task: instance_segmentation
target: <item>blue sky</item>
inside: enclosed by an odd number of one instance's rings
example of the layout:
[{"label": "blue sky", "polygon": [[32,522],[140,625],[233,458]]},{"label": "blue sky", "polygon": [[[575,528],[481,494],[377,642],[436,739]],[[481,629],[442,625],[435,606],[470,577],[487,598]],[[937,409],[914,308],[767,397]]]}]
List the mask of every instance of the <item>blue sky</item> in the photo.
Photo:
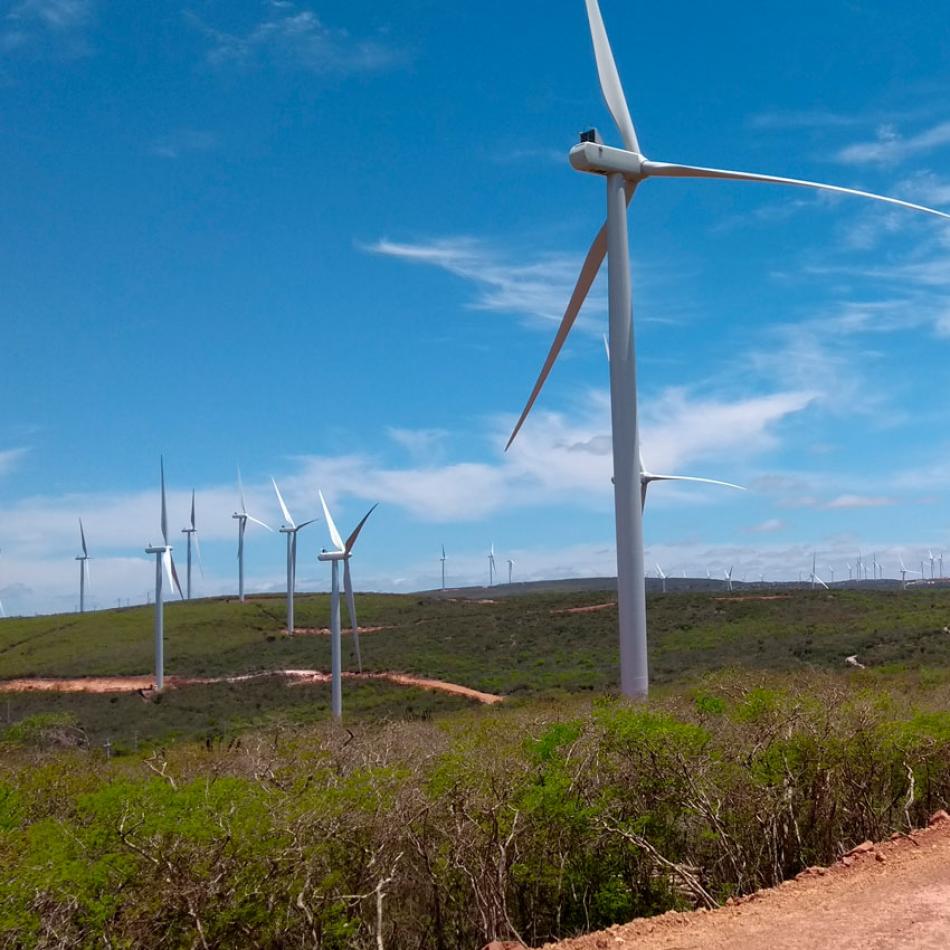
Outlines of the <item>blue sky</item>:
[{"label": "blue sky", "polygon": [[[216,2],[129,4],[91,0],[0,1],[0,318],[0,549],[0,596],[9,612],[73,608],[80,514],[93,553],[93,600],[143,599],[153,574],[142,548],[158,538],[158,454],[165,453],[173,526],[184,527],[191,488],[196,488],[205,575],[195,586],[209,595],[234,589],[235,465],[242,465],[252,513],[276,525],[273,474],[299,519],[315,515],[322,487],[343,531],[379,500],[353,565],[357,586],[404,590],[436,585],[443,541],[451,583],[484,581],[489,543],[520,579],[614,572],[602,284],[598,284],[529,423],[507,457],[502,447],[538,371],[587,246],[603,218],[603,183],[571,170],[566,153],[591,124],[619,143],[600,98],[582,2]],[[935,219],[852,200],[758,185],[652,180],[639,189],[630,218],[644,455],[649,468],[723,478],[749,486],[747,493],[656,485],[645,522],[649,563],[696,574],[735,565],[735,576],[795,577],[817,557],[843,577],[858,551],[878,551],[890,574],[950,540],[946,362],[950,352],[950,228]],[[950,208],[950,31],[940,4],[808,1],[795,6],[696,3],[689,10],[602,0],[603,11],[643,150],[651,158],[826,180]],[[260,531],[247,539],[251,586],[279,589],[283,568],[281,540]],[[301,533],[299,584],[324,589],[328,579],[313,557],[327,539],[321,523]]]}]

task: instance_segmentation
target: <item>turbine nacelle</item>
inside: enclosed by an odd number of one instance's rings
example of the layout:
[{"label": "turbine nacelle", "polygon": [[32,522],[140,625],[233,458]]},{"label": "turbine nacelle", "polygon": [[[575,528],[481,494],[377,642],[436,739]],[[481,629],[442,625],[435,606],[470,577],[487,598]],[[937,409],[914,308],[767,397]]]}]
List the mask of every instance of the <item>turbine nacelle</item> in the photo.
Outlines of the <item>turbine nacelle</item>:
[{"label": "turbine nacelle", "polygon": [[621,174],[630,181],[637,182],[643,179],[647,174],[644,168],[647,159],[641,154],[591,141],[582,141],[571,149],[569,155],[569,162],[575,170],[589,173],[607,175],[617,173]]}]

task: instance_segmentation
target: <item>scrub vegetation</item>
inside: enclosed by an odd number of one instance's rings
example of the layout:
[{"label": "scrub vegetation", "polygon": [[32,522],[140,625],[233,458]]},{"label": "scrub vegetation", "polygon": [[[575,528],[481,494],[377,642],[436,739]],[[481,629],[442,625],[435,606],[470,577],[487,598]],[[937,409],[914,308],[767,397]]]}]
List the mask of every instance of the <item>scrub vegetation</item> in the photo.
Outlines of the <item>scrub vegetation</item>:
[{"label": "scrub vegetation", "polygon": [[[9,722],[0,725],[0,947],[121,946],[471,948],[496,937],[534,944],[676,907],[711,906],[838,857],[857,843],[913,828],[950,801],[950,594],[932,591],[800,593],[784,601],[725,601],[708,594],[655,596],[650,603],[657,688],[647,703],[625,703],[612,696],[614,612],[552,613],[606,600],[604,594],[536,595],[488,604],[413,597],[364,597],[361,623],[389,627],[362,640],[366,667],[420,673],[507,695],[506,704],[492,708],[379,682],[346,683],[346,724],[328,723],[326,687],[285,687],[275,681],[173,690],[156,703],[137,697],[12,694]],[[279,633],[280,602],[265,599],[243,610],[236,604],[201,602],[169,609],[169,670],[193,675],[295,666],[326,667],[328,643],[316,635],[292,640]],[[148,671],[148,612],[132,610],[75,617],[0,622],[0,676],[136,673]],[[325,617],[325,596],[301,599],[301,626]],[[76,659],[80,643],[99,659],[92,669]],[[869,669],[847,668],[842,658],[855,652]]]}]

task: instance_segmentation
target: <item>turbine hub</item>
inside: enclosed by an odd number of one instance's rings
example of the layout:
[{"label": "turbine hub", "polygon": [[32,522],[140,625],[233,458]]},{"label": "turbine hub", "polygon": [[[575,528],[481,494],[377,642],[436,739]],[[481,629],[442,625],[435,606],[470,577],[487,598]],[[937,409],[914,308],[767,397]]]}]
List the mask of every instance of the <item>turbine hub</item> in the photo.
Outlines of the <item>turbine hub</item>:
[{"label": "turbine hub", "polygon": [[645,159],[641,154],[604,145],[594,141],[582,141],[572,148],[569,154],[570,163],[576,170],[596,174],[606,175],[618,173],[630,181],[638,182],[645,177],[643,166]]}]

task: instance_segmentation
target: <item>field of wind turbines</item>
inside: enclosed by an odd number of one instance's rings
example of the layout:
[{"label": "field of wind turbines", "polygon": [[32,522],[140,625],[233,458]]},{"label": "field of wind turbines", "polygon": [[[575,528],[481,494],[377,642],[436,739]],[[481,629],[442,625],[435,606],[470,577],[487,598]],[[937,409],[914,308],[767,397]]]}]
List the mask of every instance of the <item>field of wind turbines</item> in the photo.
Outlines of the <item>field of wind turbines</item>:
[{"label": "field of wind turbines", "polygon": [[[1,161],[12,251],[0,268],[11,324],[0,391],[11,411],[0,429],[0,947],[314,947],[323,950],[525,950],[544,947],[757,947],[891,946],[931,947],[950,941],[944,872],[921,871],[908,842],[938,868],[950,842],[950,578],[945,574],[950,486],[944,402],[934,394],[950,329],[950,132],[945,22],[926,4],[899,15],[882,3],[821,5],[828,36],[769,12],[637,10],[602,0],[572,0],[571,10],[402,9],[363,2],[332,14],[300,0],[125,13],[90,0],[13,0],[0,8],[0,101],[17,131]],[[856,895],[855,912],[818,914],[824,878]],[[646,148],[718,166],[651,160]]]}]

